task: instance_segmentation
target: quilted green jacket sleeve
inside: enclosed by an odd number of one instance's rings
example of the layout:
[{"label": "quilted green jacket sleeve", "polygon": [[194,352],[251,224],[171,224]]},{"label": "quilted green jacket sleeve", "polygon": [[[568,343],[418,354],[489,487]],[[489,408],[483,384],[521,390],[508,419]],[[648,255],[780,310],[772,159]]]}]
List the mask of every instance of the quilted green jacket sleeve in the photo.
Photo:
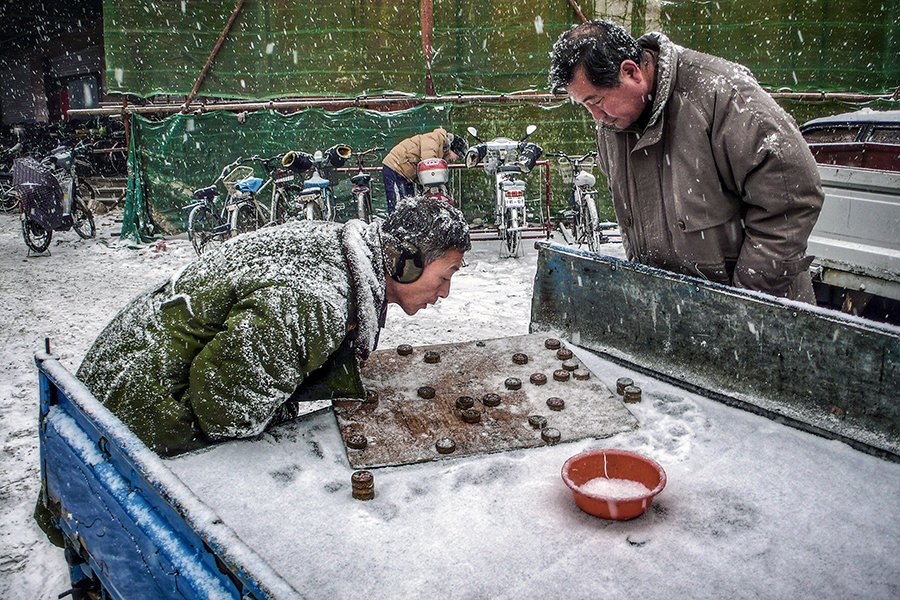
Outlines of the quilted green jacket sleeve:
[{"label": "quilted green jacket sleeve", "polygon": [[[224,323],[224,330],[217,334],[194,358],[190,371],[188,397],[201,429],[208,438],[215,439],[250,436],[261,432],[306,376],[321,368],[342,343],[347,334],[347,314],[345,308],[328,304],[309,294],[282,286],[262,288],[251,293],[233,305]],[[335,384],[349,395],[359,395],[358,371],[354,366],[345,372],[342,384],[340,373],[334,374]]]},{"label": "quilted green jacket sleeve", "polygon": [[221,253],[190,264],[177,276],[137,297],[107,325],[85,357],[77,377],[149,447],[166,456],[205,446],[216,440],[257,435],[274,419],[280,420],[292,395],[308,398],[359,397],[363,394],[355,354],[349,350],[355,332],[356,302],[340,240],[341,224],[297,222],[290,225],[248,234],[223,245]]}]

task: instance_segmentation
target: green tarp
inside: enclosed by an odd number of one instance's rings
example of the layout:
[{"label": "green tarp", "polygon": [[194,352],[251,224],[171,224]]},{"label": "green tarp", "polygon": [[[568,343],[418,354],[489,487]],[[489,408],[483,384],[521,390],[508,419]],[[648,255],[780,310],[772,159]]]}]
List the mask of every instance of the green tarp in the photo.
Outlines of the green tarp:
[{"label": "green tarp", "polygon": [[[186,218],[182,207],[189,203],[193,190],[211,185],[224,166],[238,159],[252,156],[271,157],[294,149],[310,153],[341,143],[359,151],[378,146],[391,147],[404,138],[439,127],[447,127],[448,117],[446,106],[420,106],[410,110],[386,113],[360,109],[347,109],[337,112],[309,109],[286,116],[272,110],[240,115],[219,111],[196,115],[173,115],[161,121],[153,121],[139,117],[132,117],[132,147],[129,178],[129,204],[148,205],[152,220],[163,232],[170,234],[185,230]],[[145,238],[150,233],[147,219],[142,219],[140,210],[132,208],[126,213],[122,236]],[[350,199],[349,174],[342,174],[335,191],[339,202]],[[386,212],[383,195],[375,192],[375,212]],[[255,176],[264,177],[263,168],[257,164]],[[375,173],[374,181],[380,189],[380,173]]]},{"label": "green tarp", "polygon": [[[312,108],[287,116],[274,111],[260,111],[240,116],[225,112],[212,112],[199,115],[176,114],[159,121],[132,116],[129,191],[121,235],[136,242],[149,241],[156,232],[174,234],[185,230],[186,220],[182,207],[190,202],[192,190],[211,185],[222,168],[237,158],[255,155],[269,157],[290,150],[316,151],[342,142],[357,151],[379,146],[389,149],[408,136],[442,127],[468,138],[466,128],[473,125],[484,140],[499,137],[520,138],[528,124],[537,124],[537,132],[530,138],[548,151],[582,154],[590,150],[594,126],[581,108],[567,103],[542,106],[531,103],[428,105],[406,110],[385,113],[355,108],[332,112]],[[493,224],[494,199],[491,178],[481,169],[452,169],[451,190],[469,222]],[[569,190],[560,177],[554,160],[549,166],[537,168],[526,176],[529,221],[539,222],[546,212],[546,168],[550,169],[551,191],[549,196],[552,219],[561,218],[569,206]],[[335,190],[337,203],[346,207],[338,213],[338,220],[352,218],[350,172],[340,172]],[[386,216],[386,205],[380,172],[373,172],[373,203],[376,213]],[[603,202],[601,208],[606,219],[614,218],[610,203]],[[261,166],[255,175],[264,176]]]}]

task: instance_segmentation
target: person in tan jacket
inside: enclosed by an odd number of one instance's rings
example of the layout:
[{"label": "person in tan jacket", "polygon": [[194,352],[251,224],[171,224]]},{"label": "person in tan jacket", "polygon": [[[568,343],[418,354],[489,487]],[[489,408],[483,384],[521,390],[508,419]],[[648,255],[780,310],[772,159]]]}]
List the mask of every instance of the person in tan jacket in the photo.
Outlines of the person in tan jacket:
[{"label": "person in tan jacket", "polygon": [[603,21],[593,21],[575,26],[560,36],[551,53],[550,87],[556,94],[564,90],[572,101],[585,107],[596,122],[599,167],[607,179],[628,260],[737,287],[812,303],[816,303],[808,268],[813,258],[806,255],[807,242],[824,200],[816,163],[793,118],[782,109],[743,66],[676,45],[661,33],[650,33],[635,41],[622,27]]},{"label": "person in tan jacket", "polygon": [[415,195],[415,186],[419,161],[432,158],[440,158],[450,162],[456,162],[467,153],[468,143],[463,137],[455,135],[441,128],[436,128],[434,131],[413,136],[398,143],[383,159],[382,175],[388,204],[388,212],[392,213],[398,200]]}]

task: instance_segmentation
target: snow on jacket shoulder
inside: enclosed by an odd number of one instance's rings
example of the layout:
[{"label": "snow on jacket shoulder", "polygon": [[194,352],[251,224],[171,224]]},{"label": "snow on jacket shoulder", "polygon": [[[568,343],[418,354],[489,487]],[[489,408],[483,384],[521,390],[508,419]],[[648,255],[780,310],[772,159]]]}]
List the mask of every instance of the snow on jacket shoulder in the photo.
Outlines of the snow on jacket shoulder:
[{"label": "snow on jacket shoulder", "polygon": [[677,46],[661,34],[648,34],[638,41],[645,48],[657,54],[657,87],[648,124],[643,131],[615,130],[598,125],[599,165],[610,187],[628,258],[637,262],[721,283],[814,302],[807,268],[812,258],[805,255],[807,240],[822,206],[823,194],[815,162],[793,119],[762,89],[744,66]]},{"label": "snow on jacket shoulder", "polygon": [[[359,314],[380,313],[382,307],[358,310],[356,297],[383,302],[383,278],[368,261],[372,276],[361,278],[380,289],[360,291],[348,267],[347,245],[342,239],[349,225],[321,222],[295,221],[288,224],[243,235],[223,245],[222,250],[191,263],[175,277],[137,297],[108,324],[86,356],[77,374],[94,395],[156,451],[166,456],[207,445],[212,441],[258,434],[274,419],[283,417],[292,395],[314,379],[321,397],[359,397],[363,394],[354,347]],[[380,257],[380,244],[371,254]],[[360,242],[351,252],[367,245]]]},{"label": "snow on jacket shoulder", "polygon": [[450,148],[448,138],[448,132],[442,128],[438,128],[431,132],[413,136],[402,141],[394,147],[382,161],[383,165],[400,174],[410,182],[416,182],[418,164],[423,160],[431,158],[439,158],[448,159]]}]

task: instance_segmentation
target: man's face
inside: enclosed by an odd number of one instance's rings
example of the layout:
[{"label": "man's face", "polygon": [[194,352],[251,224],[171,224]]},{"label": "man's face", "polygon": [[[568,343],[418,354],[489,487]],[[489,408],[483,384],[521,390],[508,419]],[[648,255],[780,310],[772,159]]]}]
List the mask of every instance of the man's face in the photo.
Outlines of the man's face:
[{"label": "man's face", "polygon": [[637,64],[630,60],[625,60],[620,68],[619,79],[622,85],[612,88],[599,88],[589,82],[582,67],[576,70],[571,81],[566,87],[566,92],[572,101],[585,107],[595,120],[620,129],[625,129],[632,125],[641,115],[648,101],[649,88],[647,78],[641,71]]},{"label": "man's face", "polygon": [[432,262],[426,266],[421,276],[414,282],[406,284],[400,283],[390,278],[386,280],[386,293],[388,302],[398,304],[408,315],[412,315],[431,304],[437,303],[438,298],[444,298],[449,295],[451,278],[459,269],[464,254],[451,249],[442,257]]}]

